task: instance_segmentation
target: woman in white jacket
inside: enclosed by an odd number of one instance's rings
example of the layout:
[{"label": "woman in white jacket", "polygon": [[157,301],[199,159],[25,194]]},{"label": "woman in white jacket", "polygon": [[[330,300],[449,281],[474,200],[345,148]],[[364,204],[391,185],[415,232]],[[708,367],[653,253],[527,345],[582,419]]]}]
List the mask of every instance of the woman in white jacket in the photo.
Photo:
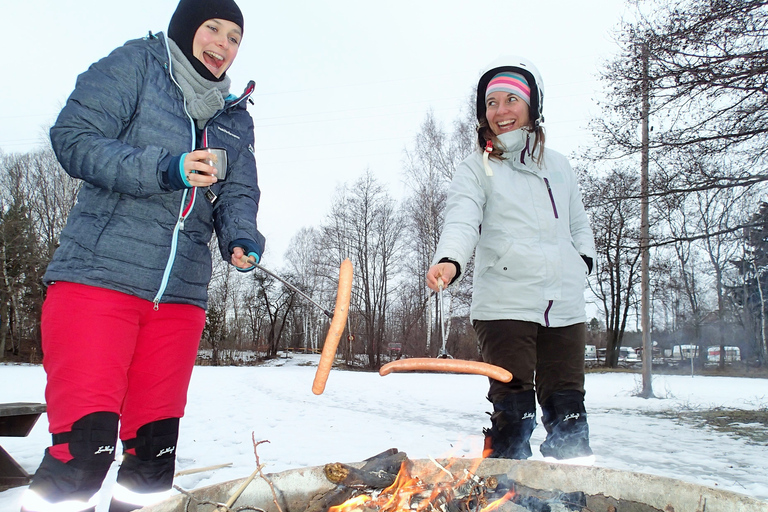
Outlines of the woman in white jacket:
[{"label": "woman in white jacket", "polygon": [[540,449],[545,458],[572,459],[588,463],[593,460],[584,405],[585,281],[595,257],[594,240],[574,172],[564,156],[544,146],[542,106],[544,90],[539,72],[531,63],[518,57],[502,57],[490,65],[480,78],[477,91],[478,150],[462,162],[456,170],[447,199],[444,228],[426,281],[431,290],[455,282],[475,251],[475,263],[471,319],[478,336],[484,361],[507,369],[515,376],[509,384],[491,380],[488,398],[493,404],[492,427],[486,430],[486,456],[522,459],[532,456],[529,439],[536,424],[536,400],[540,404],[547,437]]}]

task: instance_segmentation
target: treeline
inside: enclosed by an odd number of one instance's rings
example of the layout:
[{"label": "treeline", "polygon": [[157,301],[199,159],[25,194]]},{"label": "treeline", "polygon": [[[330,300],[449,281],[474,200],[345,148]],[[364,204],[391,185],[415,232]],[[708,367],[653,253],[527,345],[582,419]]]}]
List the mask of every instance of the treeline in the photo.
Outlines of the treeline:
[{"label": "treeline", "polygon": [[[589,282],[590,310],[599,311],[589,323],[591,343],[607,348],[607,364],[614,366],[627,332],[639,330],[640,264],[640,156],[645,149],[649,156],[650,264],[652,335],[662,349],[677,344],[739,346],[747,359],[760,364],[766,357],[766,296],[768,292],[768,204],[765,192],[768,115],[768,1],[720,0],[656,0],[632,3],[632,15],[616,31],[619,53],[601,69],[604,91],[602,114],[590,124],[595,141],[574,159],[595,235],[599,258]],[[436,356],[443,340],[436,320],[438,303],[423,283],[441,231],[446,192],[456,166],[475,146],[475,117],[471,98],[464,112],[446,130],[430,111],[404,155],[403,176],[410,192],[399,201],[368,171],[338,189],[323,222],[296,233],[277,273],[329,309],[333,309],[340,261],[351,258],[355,274],[348,326],[340,348],[348,364],[374,369],[393,356]],[[45,291],[40,281],[79,185],[64,174],[49,149],[18,155],[0,155],[2,216],[0,222],[3,277],[0,299],[0,341],[4,355],[39,351],[39,314]],[[240,274],[223,262],[216,262],[209,292],[209,310],[201,346],[216,364],[228,363],[231,353],[252,351],[259,357],[274,357],[279,349],[320,350],[329,322],[321,309],[263,272]],[[443,302],[447,351],[456,358],[476,359],[479,353],[468,317],[472,271],[471,264],[460,282],[446,291]],[[639,130],[644,114],[651,123],[650,138],[643,142]],[[646,110],[639,101],[644,90],[649,98]]]}]

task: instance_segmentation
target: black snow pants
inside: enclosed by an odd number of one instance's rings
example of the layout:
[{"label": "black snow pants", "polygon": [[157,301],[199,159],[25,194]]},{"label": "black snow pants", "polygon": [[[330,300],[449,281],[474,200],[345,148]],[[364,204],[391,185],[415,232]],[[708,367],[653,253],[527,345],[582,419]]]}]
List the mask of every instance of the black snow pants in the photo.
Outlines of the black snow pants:
[{"label": "black snow pants", "polygon": [[508,384],[491,379],[488,397],[493,406],[490,429],[486,429],[486,456],[521,459],[531,457],[530,437],[535,427],[536,400],[542,408],[542,420],[548,436],[540,448],[543,456],[564,459],[591,455],[587,417],[584,405],[584,351],[586,336],[586,327],[584,323],[563,327],[545,327],[532,322],[509,320],[475,321],[473,326],[479,338],[482,357],[485,362],[504,368],[512,373],[513,378]]}]

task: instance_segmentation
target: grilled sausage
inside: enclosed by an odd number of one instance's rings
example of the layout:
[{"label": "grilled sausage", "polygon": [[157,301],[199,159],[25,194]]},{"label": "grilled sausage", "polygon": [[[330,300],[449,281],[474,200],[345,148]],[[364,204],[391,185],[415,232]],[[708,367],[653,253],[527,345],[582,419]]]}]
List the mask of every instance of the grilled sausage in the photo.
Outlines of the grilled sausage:
[{"label": "grilled sausage", "polygon": [[324,344],[312,388],[314,394],[319,395],[323,393],[333,363],[340,338],[344,330],[348,314],[350,302],[353,276],[353,268],[350,259],[345,259],[340,266],[339,281],[336,302],[333,317]]},{"label": "grilled sausage", "polygon": [[384,376],[393,372],[410,371],[426,371],[460,373],[475,374],[486,376],[502,382],[510,382],[513,376],[509,371],[497,366],[482,362],[451,359],[412,358],[393,361],[382,366],[379,371],[380,375]]}]

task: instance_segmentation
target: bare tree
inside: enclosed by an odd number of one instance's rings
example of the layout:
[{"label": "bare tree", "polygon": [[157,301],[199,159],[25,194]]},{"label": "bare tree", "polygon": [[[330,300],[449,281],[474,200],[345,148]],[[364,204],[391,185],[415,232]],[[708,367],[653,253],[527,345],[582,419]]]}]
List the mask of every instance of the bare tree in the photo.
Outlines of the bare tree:
[{"label": "bare tree", "polygon": [[[672,290],[687,298],[687,319],[694,329],[693,338],[700,340],[703,315],[701,277],[709,276],[709,270],[702,272],[702,255],[721,271],[713,269],[719,301],[718,310],[724,313],[726,307],[721,270],[723,252],[728,246],[726,238],[744,227],[743,220],[732,216],[713,231],[713,210],[694,210],[686,196],[698,193],[711,198],[713,191],[737,188],[743,192],[763,188],[768,175],[765,171],[767,139],[768,86],[768,12],[766,0],[633,0],[634,10],[616,33],[619,53],[604,66],[601,77],[606,86],[602,115],[590,124],[598,142],[586,154],[592,162],[609,159],[636,165],[637,156],[646,148],[652,168],[649,191],[641,193],[636,187],[623,188],[624,200],[650,199],[656,216],[664,216],[668,221],[657,228],[649,246],[658,253],[674,247],[680,282],[671,283]],[[650,119],[650,131],[640,129],[643,119]],[[671,297],[677,310],[683,303]],[[710,222],[700,222],[706,213]]]},{"label": "bare tree", "polygon": [[[409,225],[407,241],[408,250],[413,256],[406,266],[412,288],[409,294],[418,298],[418,302],[410,309],[415,313],[420,312],[422,317],[408,321],[405,325],[412,326],[418,324],[427,335],[422,344],[415,340],[409,350],[415,354],[434,355],[432,337],[437,335],[439,326],[432,320],[436,317],[437,305],[434,295],[429,293],[424,283],[424,277],[432,261],[442,230],[445,204],[448,187],[457,166],[474,148],[476,134],[474,128],[475,121],[474,102],[469,99],[462,115],[454,121],[453,132],[448,135],[441,127],[430,110],[427,114],[420,131],[414,139],[413,148],[405,151],[404,173],[411,193],[404,203],[404,216]],[[452,312],[458,310],[467,316],[471,292],[469,288],[471,280],[465,279],[446,295],[446,300],[451,306],[447,311],[446,331],[450,333]]]},{"label": "bare tree", "polygon": [[762,201],[759,206],[758,211],[752,214],[748,226],[744,228],[743,239],[743,258],[734,262],[740,273],[742,281],[741,285],[734,288],[733,293],[737,302],[746,312],[747,322],[751,324],[756,323],[756,334],[753,338],[752,348],[752,357],[756,357],[758,365],[764,363],[768,357],[768,202]]},{"label": "bare tree", "polygon": [[374,178],[370,171],[366,171],[352,186],[345,186],[337,192],[331,213],[322,229],[325,252],[334,263],[333,267],[337,270],[337,263],[347,257],[351,258],[355,269],[355,277],[353,289],[353,301],[356,306],[350,308],[360,318],[362,325],[364,350],[367,356],[368,368],[378,368],[387,338],[387,316],[390,311],[390,301],[392,297],[391,285],[395,282],[396,272],[394,259],[400,248],[402,237],[402,226],[394,201]]},{"label": "bare tree", "polygon": [[589,280],[589,287],[602,306],[607,331],[606,348],[606,364],[615,368],[630,312],[636,307],[637,298],[635,289],[639,282],[639,260],[640,256],[639,237],[639,201],[633,198],[633,191],[637,189],[639,177],[626,169],[618,168],[608,172],[605,176],[594,174],[586,176],[583,184],[584,202],[592,223],[597,253],[596,272],[594,277]]},{"label": "bare tree", "polygon": [[740,250],[738,233],[728,229],[734,223],[741,224],[743,217],[740,213],[739,206],[743,204],[743,194],[738,193],[734,188],[711,191],[703,191],[696,194],[696,204],[702,231],[708,235],[703,241],[705,251],[711,264],[714,277],[717,300],[718,334],[718,343],[720,347],[719,368],[724,369],[726,360],[725,337],[727,310],[726,296],[728,287],[731,283],[726,277],[726,273],[731,267],[730,263]]},{"label": "bare tree", "polygon": [[28,154],[27,190],[26,194],[28,207],[45,254],[40,256],[49,261],[58,245],[58,237],[65,225],[70,212],[76,201],[82,182],[69,176],[63,169],[50,148],[46,148]]},{"label": "bare tree", "polygon": [[237,312],[239,308],[239,299],[231,265],[227,262],[223,261],[219,255],[218,245],[215,235],[208,244],[212,254],[212,276],[208,286],[208,307],[206,313],[206,323],[202,335],[202,346],[211,349],[211,364],[217,366],[222,363],[221,352],[229,348],[227,342],[231,333],[236,329],[237,321]]},{"label": "bare tree", "polygon": [[[658,124],[651,140],[651,148],[672,149],[694,146],[710,154],[740,151],[758,157],[765,155],[768,132],[768,11],[766,0],[647,0],[635,3],[634,19],[625,22],[616,36],[621,54],[604,69],[603,77],[609,88],[608,107],[620,115],[603,117],[594,124],[605,138],[601,147],[609,152],[622,151],[633,154],[640,150],[635,130],[640,118],[637,97],[645,77],[639,60],[641,47],[646,45],[650,57],[647,78],[652,85],[653,106],[651,112]],[[740,182],[766,178],[745,168]]]},{"label": "bare tree", "polygon": [[[266,321],[262,325],[262,332],[267,350],[267,357],[276,357],[282,338],[283,333],[287,326],[287,322],[295,303],[295,293],[287,289],[266,273],[251,272],[254,293],[254,299],[251,306],[260,305],[258,311],[265,316]],[[252,317],[258,316],[255,313]]]},{"label": "bare tree", "polygon": [[[682,307],[683,303],[678,303],[677,318],[678,328],[687,328],[692,332],[686,336],[688,344],[693,344],[698,346],[702,345],[702,322],[707,308],[704,303],[705,288],[704,279],[705,273],[702,267],[700,251],[700,246],[695,243],[698,237],[694,236],[699,226],[693,206],[687,195],[679,194],[665,197],[662,203],[664,207],[659,209],[664,220],[664,226],[668,234],[668,244],[673,248],[677,269],[676,276],[678,280],[676,288],[688,307]],[[699,351],[700,358],[704,351]]]},{"label": "bare tree", "polygon": [[[329,280],[323,280],[317,271],[320,254],[320,235],[317,229],[304,227],[292,238],[286,255],[286,259],[291,275],[295,277],[292,283],[311,297],[317,297],[321,295],[330,296],[332,292],[328,290]],[[297,323],[300,323],[299,343],[306,350],[317,351],[320,347],[319,339],[323,330],[327,330],[328,324],[327,319],[318,308],[310,306],[306,301],[297,303],[295,310]],[[344,352],[349,363],[351,355],[349,347],[346,343]],[[327,287],[324,294],[323,286]]]},{"label": "bare tree", "polygon": [[[40,236],[39,228],[48,224],[39,221],[48,213],[35,208],[30,199],[38,193],[35,170],[43,167],[43,163],[48,163],[50,168],[45,168],[54,176],[63,174],[49,152],[40,151],[35,153],[8,155],[0,155],[0,264],[2,268],[2,290],[0,294],[0,357],[5,357],[6,341],[10,339],[10,349],[16,356],[21,352],[23,343],[29,343],[29,350],[40,348],[40,338],[39,321],[44,295],[42,276],[58,237],[58,231],[52,228],[49,237]],[[49,212],[51,216],[64,219],[71,204],[63,211]]]}]

